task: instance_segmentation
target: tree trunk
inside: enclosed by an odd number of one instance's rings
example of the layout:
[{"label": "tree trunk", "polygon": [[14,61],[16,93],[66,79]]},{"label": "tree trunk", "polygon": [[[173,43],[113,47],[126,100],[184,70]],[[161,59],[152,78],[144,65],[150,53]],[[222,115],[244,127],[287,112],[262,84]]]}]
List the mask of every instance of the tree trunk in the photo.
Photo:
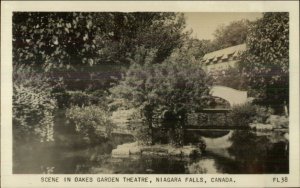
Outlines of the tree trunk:
[{"label": "tree trunk", "polygon": [[152,118],[153,117],[149,118],[149,126],[151,141],[151,145],[154,145],[154,133],[152,124],[153,122]]},{"label": "tree trunk", "polygon": [[284,105],[284,112],[286,117],[288,117],[288,108],[285,100]]}]

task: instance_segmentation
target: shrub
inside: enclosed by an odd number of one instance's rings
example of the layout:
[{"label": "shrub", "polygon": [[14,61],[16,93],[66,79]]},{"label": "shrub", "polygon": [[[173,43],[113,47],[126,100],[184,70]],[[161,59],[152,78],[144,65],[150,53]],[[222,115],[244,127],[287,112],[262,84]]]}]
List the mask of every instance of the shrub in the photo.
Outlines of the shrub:
[{"label": "shrub", "polygon": [[13,130],[14,138],[19,141],[32,140],[40,140],[41,142],[48,141],[53,141],[53,130],[54,112],[57,106],[56,100],[54,98],[51,93],[53,86],[49,84],[47,78],[43,74],[34,72],[33,70],[25,66],[14,66],[13,75]]},{"label": "shrub", "polygon": [[249,103],[245,103],[247,104],[233,106],[232,109],[232,111],[228,114],[228,118],[230,125],[235,126],[248,126],[254,119],[257,114],[257,108],[256,106]]},{"label": "shrub", "polygon": [[269,117],[273,114],[274,114],[274,110],[269,107],[269,108],[263,106],[255,105],[256,107],[256,116],[254,118],[254,123],[268,123],[266,122]]},{"label": "shrub", "polygon": [[247,126],[251,123],[253,122],[258,123],[266,123],[266,121],[270,116],[273,112],[273,110],[272,109],[257,105],[254,105],[250,103],[246,103],[246,104],[234,106],[232,109],[232,110],[228,115],[228,119],[230,124],[234,126]]},{"label": "shrub", "polygon": [[110,118],[110,114],[106,111],[98,106],[94,105],[90,105],[92,106],[85,106],[81,107],[77,106],[71,106],[66,112],[66,116],[70,121],[74,123],[76,127],[76,131],[85,137],[90,141],[94,140],[99,136],[98,133],[105,137],[109,137],[111,133],[114,126]]}]

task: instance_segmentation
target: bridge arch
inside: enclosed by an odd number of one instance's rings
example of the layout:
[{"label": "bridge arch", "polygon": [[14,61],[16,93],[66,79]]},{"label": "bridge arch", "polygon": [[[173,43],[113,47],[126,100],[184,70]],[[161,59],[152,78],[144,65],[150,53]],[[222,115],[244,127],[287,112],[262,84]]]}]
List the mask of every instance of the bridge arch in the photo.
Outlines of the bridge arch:
[{"label": "bridge arch", "polygon": [[247,91],[242,91],[234,89],[229,87],[216,85],[217,86],[213,86],[210,90],[210,93],[212,96],[221,98],[229,102],[229,103],[231,107],[235,105],[240,105],[245,103],[248,101],[247,98]]}]

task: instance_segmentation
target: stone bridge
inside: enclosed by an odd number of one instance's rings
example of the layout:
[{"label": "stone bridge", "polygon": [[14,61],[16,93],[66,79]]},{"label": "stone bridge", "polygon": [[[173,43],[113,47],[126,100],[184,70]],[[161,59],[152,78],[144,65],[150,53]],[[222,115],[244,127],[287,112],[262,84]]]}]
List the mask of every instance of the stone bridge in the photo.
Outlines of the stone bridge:
[{"label": "stone bridge", "polygon": [[246,103],[248,100],[247,95],[247,91],[242,91],[231,88],[224,86],[216,86],[218,85],[211,87],[210,93],[212,96],[221,98],[229,102],[229,103],[231,107],[235,105],[240,105]]}]

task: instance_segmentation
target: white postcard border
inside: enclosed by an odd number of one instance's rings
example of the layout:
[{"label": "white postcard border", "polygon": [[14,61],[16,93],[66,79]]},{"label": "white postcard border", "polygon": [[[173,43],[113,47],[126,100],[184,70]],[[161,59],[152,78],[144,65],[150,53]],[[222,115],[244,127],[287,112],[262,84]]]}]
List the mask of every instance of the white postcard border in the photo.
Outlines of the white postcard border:
[{"label": "white postcard border", "polygon": [[[163,2],[153,1],[137,2],[133,1],[129,2],[121,1],[106,2],[104,1],[98,2],[68,1],[64,2],[58,1],[41,2],[33,1],[29,2],[17,1],[11,2],[1,2],[1,104],[1,181],[2,187],[107,187],[200,187],[267,187],[292,187],[300,186],[299,177],[299,99],[299,2],[283,1],[277,1],[269,2],[257,1],[253,2],[247,1],[240,2],[228,1],[183,2],[175,1]],[[93,175],[12,175],[12,73],[12,11],[113,11],[161,11],[184,12],[277,12],[282,11],[290,13],[290,116],[290,174],[246,175],[207,174],[191,175],[123,175],[107,175],[103,174]],[[153,183],[125,183],[121,181],[120,183],[102,183],[96,182],[97,177],[105,177],[111,177],[149,177]],[[188,183],[184,182],[178,183],[155,183],[155,177],[180,177],[184,180],[185,177],[203,177],[208,183]],[[94,178],[94,182],[88,183],[63,182],[63,177],[90,177]],[[236,182],[226,183],[214,183],[210,181],[215,177],[232,177]],[[59,177],[60,183],[45,183],[41,182],[41,177]],[[276,178],[288,177],[288,183],[277,183],[272,180]]]}]

